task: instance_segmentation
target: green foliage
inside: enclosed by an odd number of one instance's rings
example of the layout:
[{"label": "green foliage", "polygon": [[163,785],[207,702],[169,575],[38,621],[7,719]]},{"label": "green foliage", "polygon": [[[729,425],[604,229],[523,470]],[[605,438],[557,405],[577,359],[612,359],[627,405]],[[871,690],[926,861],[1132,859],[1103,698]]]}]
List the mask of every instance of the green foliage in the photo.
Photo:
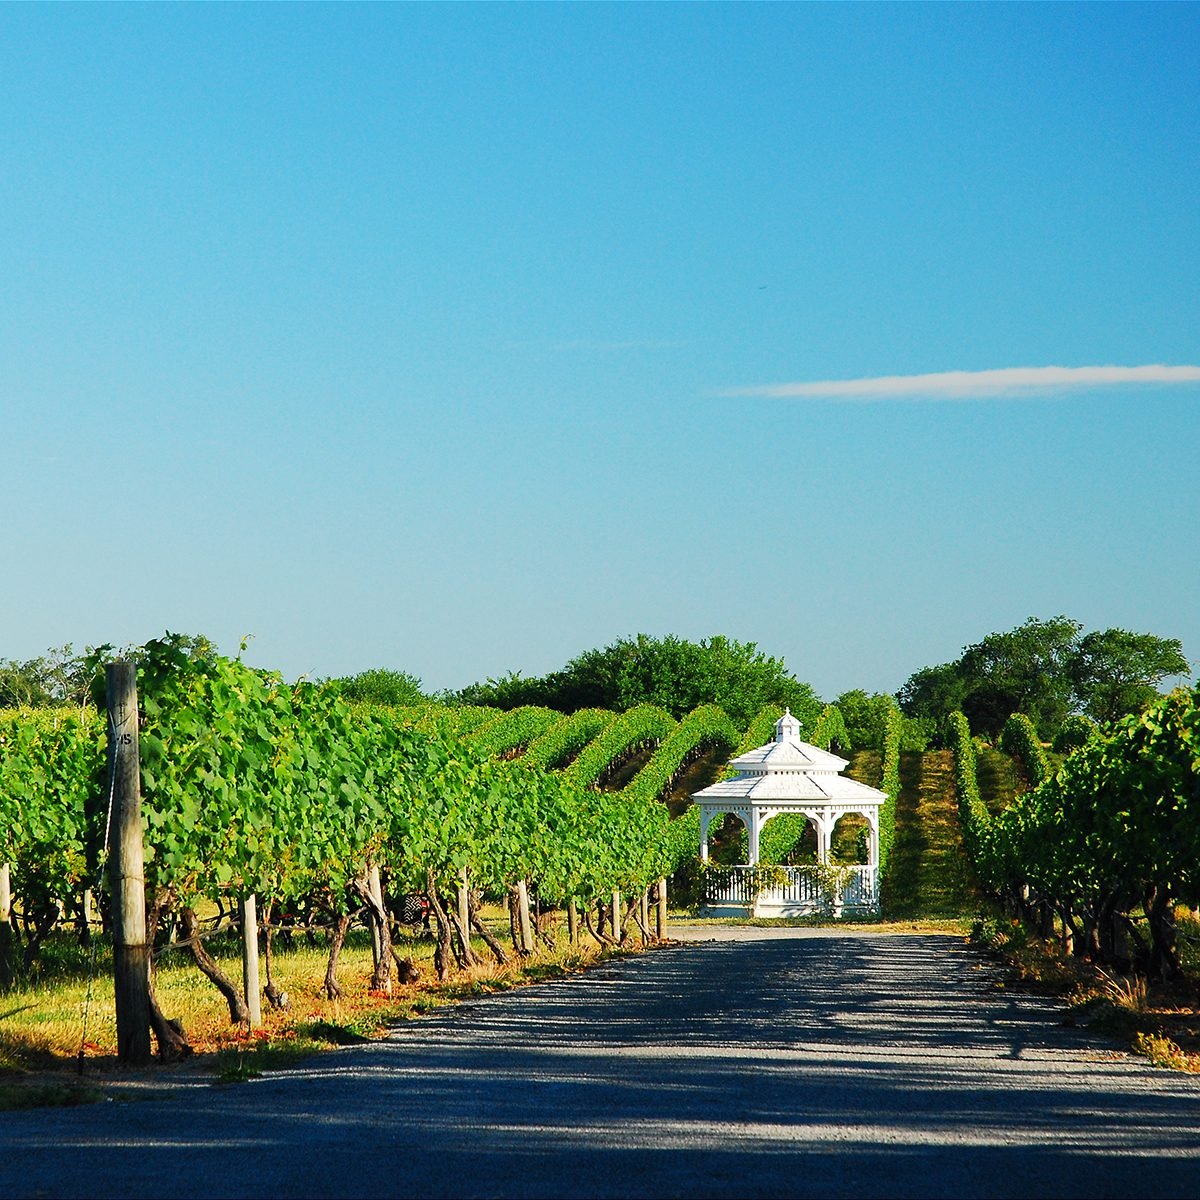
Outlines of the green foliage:
[{"label": "green foliage", "polygon": [[1068,754],[1086,744],[1097,732],[1097,726],[1084,715],[1075,714],[1067,718],[1055,736],[1052,746],[1053,751],[1058,754]]},{"label": "green foliage", "polygon": [[839,709],[831,704],[825,706],[821,712],[810,739],[811,744],[823,749],[848,751],[854,748]]},{"label": "green foliage", "polygon": [[[675,829],[665,806],[635,791],[621,795],[591,790],[585,780],[493,756],[503,745],[558,721],[552,711],[507,713],[465,741],[441,711],[346,703],[335,689],[305,683],[289,686],[278,676],[221,656],[191,657],[184,639],[168,635],[138,652],[144,845],[148,888],[183,905],[255,892],[264,901],[286,902],[305,895],[318,905],[345,906],[348,882],[361,878],[369,862],[380,864],[394,886],[409,890],[450,889],[465,867],[476,885],[497,894],[519,878],[537,880],[545,897],[586,899],[612,891],[638,891],[674,868],[686,829]],[[104,721],[94,710],[58,712],[26,710],[0,716],[0,860],[12,863],[14,891],[27,913],[79,895],[88,880],[86,845],[105,815],[96,801],[105,774]],[[605,750],[611,751],[667,735],[677,724],[663,711],[645,706],[617,717]],[[737,734],[714,713],[700,713],[689,728],[701,737],[733,739]],[[479,725],[487,713],[475,711],[462,723]]]},{"label": "green foliage", "polygon": [[768,865],[800,862],[803,853],[801,843],[805,837],[809,822],[805,816],[794,813],[780,813],[768,820],[760,831],[759,844],[759,862]]},{"label": "green foliage", "polygon": [[594,785],[615,762],[641,747],[657,744],[676,728],[676,722],[668,713],[654,705],[645,704],[615,715],[604,729],[578,756],[562,774],[573,784],[583,787]]},{"label": "green foliage", "polygon": [[80,655],[68,644],[62,647],[50,650],[44,655],[22,662],[14,660],[0,660],[0,708],[73,706],[86,707],[92,700],[92,689],[97,667],[97,651],[89,647]]},{"label": "green foliage", "polygon": [[382,668],[364,670],[358,674],[329,680],[327,686],[347,701],[394,707],[421,705],[427,698],[423,693],[420,679],[406,672]]},{"label": "green foliage", "polygon": [[486,756],[500,756],[525,746],[546,732],[561,719],[560,714],[548,708],[530,706],[511,710],[500,715],[469,733],[466,738],[474,750]]},{"label": "green foliage", "polygon": [[611,712],[600,709],[583,709],[578,712],[561,717],[530,744],[523,759],[527,764],[547,769],[558,767],[568,758],[578,754],[582,748],[594,739],[614,716]]},{"label": "green foliage", "polygon": [[756,645],[717,636],[695,643],[673,636],[655,638],[642,634],[580,655],[561,670],[539,679],[524,679],[516,674],[470,686],[457,695],[461,701],[506,707],[540,704],[568,713],[585,708],[605,708],[621,713],[642,704],[657,705],[678,719],[705,703],[719,704],[736,724],[743,727],[766,702],[787,704],[803,723],[812,723],[820,706],[813,690],[790,674],[782,660],[761,654]]},{"label": "green foliage", "polygon": [[440,703],[431,703],[424,706],[398,710],[403,719],[411,721],[417,731],[439,738],[455,738],[467,736],[473,731],[501,716],[503,710],[493,707],[466,705],[451,706]]},{"label": "green foliage", "polygon": [[882,771],[881,788],[887,795],[887,800],[881,805],[879,813],[879,877],[885,878],[895,840],[897,803],[900,791],[900,755],[902,744],[903,719],[897,706],[889,697],[889,703],[885,713],[882,749]]},{"label": "green foliage", "polygon": [[1023,765],[1031,787],[1036,787],[1049,778],[1052,772],[1045,751],[1029,718],[1021,713],[1015,713],[1010,716],[1001,733],[1000,747],[1020,760]]},{"label": "green foliage", "polygon": [[895,698],[886,694],[869,695],[861,689],[855,689],[844,693],[834,702],[844,721],[849,748],[882,750],[889,714],[895,707]]},{"label": "green foliage", "polygon": [[1046,621],[1032,618],[1009,632],[991,634],[965,650],[955,662],[916,671],[897,694],[904,714],[942,725],[951,711],[962,710],[976,731],[993,741],[1012,712],[1027,713],[1041,738],[1051,740],[1071,712],[1082,712],[1102,722],[1139,711],[1156,696],[1155,686],[1168,676],[1185,674],[1189,669],[1180,641],[1115,629],[1082,634],[1082,625],[1062,615]]},{"label": "green foliage", "polygon": [[76,896],[87,886],[89,845],[98,835],[92,824],[102,827],[103,815],[97,812],[105,783],[104,721],[94,710],[25,708],[0,712],[0,861],[11,864],[12,895],[27,916],[39,914],[60,899]]},{"label": "green foliage", "polygon": [[1138,714],[1121,720],[1108,735],[1094,737],[1068,757],[1059,771],[998,815],[976,849],[981,873],[993,888],[1010,897],[1023,897],[1026,891],[1053,909],[1075,930],[1090,954],[1111,961],[1116,952],[1113,931],[1119,918],[1141,903],[1152,939],[1147,964],[1167,975],[1178,971],[1171,906],[1178,901],[1194,907],[1200,894],[1200,689],[1178,689]]},{"label": "green foliage", "polygon": [[1110,723],[1128,714],[1140,711],[1157,698],[1156,686],[1166,677],[1186,675],[1191,670],[1180,641],[1112,628],[1090,633],[1083,638],[1070,664],[1070,674],[1078,705],[1083,714],[1100,723]]},{"label": "green foliage", "polygon": [[902,752],[924,752],[937,738],[937,723],[930,718],[924,717],[911,717],[901,713],[900,748]]},{"label": "green foliage", "polygon": [[977,848],[988,827],[989,815],[980,795],[976,761],[976,749],[969,722],[963,712],[950,713],[947,724],[950,746],[954,756],[955,791],[961,826],[969,848]]},{"label": "green foliage", "polygon": [[707,746],[718,746],[728,753],[736,747],[739,737],[738,729],[718,705],[703,705],[689,713],[660,742],[651,758],[620,794],[627,800],[655,800],[667,789],[678,772],[693,755]]}]

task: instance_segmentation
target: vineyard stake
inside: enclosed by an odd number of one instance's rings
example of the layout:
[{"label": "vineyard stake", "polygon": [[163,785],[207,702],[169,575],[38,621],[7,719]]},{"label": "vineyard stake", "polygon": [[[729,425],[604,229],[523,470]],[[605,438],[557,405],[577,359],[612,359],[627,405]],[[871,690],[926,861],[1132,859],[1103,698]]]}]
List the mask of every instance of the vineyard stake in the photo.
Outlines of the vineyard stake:
[{"label": "vineyard stake", "polygon": [[259,1027],[262,1021],[259,976],[259,955],[258,928],[255,893],[251,893],[241,901],[241,918],[243,938],[243,975],[244,993],[249,1014],[249,1028]]},{"label": "vineyard stake", "polygon": [[[377,903],[381,912],[385,911],[381,879],[378,865],[372,862],[368,870],[367,883],[370,894]],[[373,962],[374,971],[378,972],[381,960],[384,952],[381,935],[377,922],[373,919],[368,922],[372,942]]]},{"label": "vineyard stake", "polygon": [[656,925],[656,935],[660,940],[666,937],[668,916],[667,911],[667,878],[662,878],[657,882]]},{"label": "vineyard stake", "polygon": [[7,987],[12,983],[12,972],[13,935],[11,924],[11,885],[10,864],[5,863],[0,866],[0,986]]},{"label": "vineyard stake", "polygon": [[118,1061],[132,1065],[145,1065],[151,1061],[149,982],[150,949],[147,942],[144,871],[140,797],[140,764],[136,670],[133,663],[117,661],[106,666],[108,749],[112,801],[111,822],[107,857],[114,923],[113,948]]},{"label": "vineyard stake", "polygon": [[464,944],[469,946],[469,941],[471,926],[469,896],[469,883],[467,867],[463,866],[460,871],[457,892],[458,917],[463,936],[466,940]]},{"label": "vineyard stake", "polygon": [[534,943],[530,918],[527,882],[523,879],[517,881],[518,899],[518,914],[520,935],[523,953],[530,954],[534,951]]},{"label": "vineyard stake", "polygon": [[619,890],[613,890],[611,900],[611,916],[612,936],[615,944],[620,944],[623,938],[623,932],[620,907],[621,906]]}]

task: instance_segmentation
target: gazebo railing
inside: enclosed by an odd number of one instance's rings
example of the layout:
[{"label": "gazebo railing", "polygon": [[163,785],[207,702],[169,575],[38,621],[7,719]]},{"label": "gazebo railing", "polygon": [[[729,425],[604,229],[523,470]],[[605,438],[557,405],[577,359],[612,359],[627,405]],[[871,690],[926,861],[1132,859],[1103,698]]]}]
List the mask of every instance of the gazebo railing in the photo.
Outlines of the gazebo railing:
[{"label": "gazebo railing", "polygon": [[845,910],[860,912],[878,912],[877,868],[873,865],[829,866],[742,866],[710,867],[705,874],[705,903],[709,906],[744,906],[748,909],[784,909],[815,913]]}]

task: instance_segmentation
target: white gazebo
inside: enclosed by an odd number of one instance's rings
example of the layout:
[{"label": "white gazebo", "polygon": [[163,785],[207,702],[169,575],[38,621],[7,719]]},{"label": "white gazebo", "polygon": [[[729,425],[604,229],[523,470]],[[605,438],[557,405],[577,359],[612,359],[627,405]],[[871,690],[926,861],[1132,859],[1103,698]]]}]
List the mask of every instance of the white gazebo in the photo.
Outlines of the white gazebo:
[{"label": "white gazebo", "polygon": [[[799,916],[824,911],[866,913],[879,912],[879,811],[888,794],[840,774],[849,761],[800,740],[800,724],[788,710],[776,724],[774,741],[734,758],[730,764],[737,773],[692,795],[700,811],[700,855],[708,863],[708,829],[715,816],[732,813],[741,819],[748,833],[748,864],[705,872],[705,909],[717,914],[763,916]],[[783,814],[802,815],[814,826],[817,840],[817,866],[759,868],[760,831],[771,818]],[[833,829],[842,816],[860,814],[867,823],[867,864],[834,868],[829,859]]]}]

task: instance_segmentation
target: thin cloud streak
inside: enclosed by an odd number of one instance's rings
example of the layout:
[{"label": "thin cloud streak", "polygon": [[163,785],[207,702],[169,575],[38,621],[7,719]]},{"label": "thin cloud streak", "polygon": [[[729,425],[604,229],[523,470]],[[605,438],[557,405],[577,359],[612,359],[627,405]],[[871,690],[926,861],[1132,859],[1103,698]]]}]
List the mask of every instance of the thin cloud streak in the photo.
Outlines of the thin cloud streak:
[{"label": "thin cloud streak", "polygon": [[1129,385],[1171,385],[1200,383],[1200,365],[1156,366],[1021,367],[979,371],[955,371],[925,374],[789,383],[737,389],[723,393],[732,396],[757,396],[781,398],[813,398],[855,400],[916,399],[977,399],[1059,393],[1066,391]]}]

